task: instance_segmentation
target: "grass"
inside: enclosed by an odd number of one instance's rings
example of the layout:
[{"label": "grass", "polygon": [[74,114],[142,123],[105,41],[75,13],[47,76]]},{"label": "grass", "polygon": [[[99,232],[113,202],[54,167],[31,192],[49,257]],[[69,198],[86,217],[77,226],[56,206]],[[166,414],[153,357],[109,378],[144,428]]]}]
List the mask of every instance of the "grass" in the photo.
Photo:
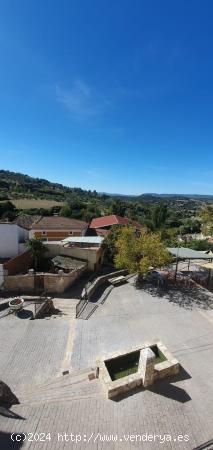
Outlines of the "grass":
[{"label": "grass", "polygon": [[114,372],[113,380],[116,380],[126,376],[128,376],[137,372],[138,371],[138,367],[130,367],[130,368],[122,370],[119,372]]},{"label": "grass", "polygon": [[155,354],[156,358],[155,360],[155,364],[158,364],[167,360],[167,359],[163,353],[161,352],[157,346],[157,345],[153,346],[152,345],[151,349]]},{"label": "grass", "polygon": [[40,199],[31,199],[21,198],[19,199],[12,199],[10,200],[14,205],[17,209],[24,209],[39,208],[43,208],[47,209],[52,207],[55,206],[63,206],[64,203],[62,202],[52,200]]},{"label": "grass", "polygon": [[140,354],[140,351],[137,351],[105,362],[107,369],[112,380],[113,381],[135,373],[138,371],[138,366]]}]

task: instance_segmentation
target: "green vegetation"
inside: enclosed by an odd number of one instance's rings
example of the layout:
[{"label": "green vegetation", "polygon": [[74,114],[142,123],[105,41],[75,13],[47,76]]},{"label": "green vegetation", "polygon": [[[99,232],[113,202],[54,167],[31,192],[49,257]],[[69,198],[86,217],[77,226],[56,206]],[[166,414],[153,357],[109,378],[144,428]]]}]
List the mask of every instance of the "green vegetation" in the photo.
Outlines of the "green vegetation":
[{"label": "green vegetation", "polygon": [[[0,170],[0,219],[12,221],[17,215],[25,214],[50,216],[56,214],[66,217],[70,217],[89,222],[95,217],[103,215],[115,214],[127,217],[138,222],[147,230],[160,233],[161,239],[165,246],[177,246],[180,242],[178,238],[189,234],[193,239],[181,245],[200,250],[209,250],[210,246],[207,241],[194,241],[193,234],[202,232],[207,236],[213,234],[213,206],[211,196],[188,196],[145,194],[138,196],[128,196],[100,194],[94,191],[73,187],[68,187],[42,179],[30,177],[26,175]],[[106,244],[106,259],[113,261],[115,254],[115,241],[119,232],[118,226],[109,235]]]},{"label": "green vegetation", "polygon": [[111,378],[113,381],[135,373],[138,371],[138,366],[140,354],[140,351],[136,351],[105,362],[106,366]]},{"label": "green vegetation", "polygon": [[120,269],[124,268],[131,272],[137,272],[139,276],[144,276],[152,268],[159,268],[168,264],[171,259],[169,254],[161,240],[160,233],[149,232],[144,229],[142,229],[140,236],[137,236],[133,227],[123,227],[115,244],[116,252],[114,261],[116,268]]},{"label": "green vegetation", "polygon": [[167,360],[167,358],[165,356],[158,347],[157,345],[153,345],[155,346],[151,346],[151,349],[154,353],[156,358],[155,360],[155,364],[158,364]]},{"label": "green vegetation", "polygon": [[202,223],[202,230],[205,235],[212,235],[213,233],[213,204],[203,207],[201,211],[200,216]]},{"label": "green vegetation", "polygon": [[37,239],[31,239],[27,244],[28,250],[31,252],[33,259],[34,268],[37,272],[40,268],[41,271],[41,267],[39,266],[43,265],[43,263],[44,255],[47,250],[41,240]]},{"label": "green vegetation", "polygon": [[7,202],[0,202],[0,218],[2,221],[7,220],[11,221],[15,219],[17,212],[16,214],[16,209],[14,205],[9,201],[5,201]]}]

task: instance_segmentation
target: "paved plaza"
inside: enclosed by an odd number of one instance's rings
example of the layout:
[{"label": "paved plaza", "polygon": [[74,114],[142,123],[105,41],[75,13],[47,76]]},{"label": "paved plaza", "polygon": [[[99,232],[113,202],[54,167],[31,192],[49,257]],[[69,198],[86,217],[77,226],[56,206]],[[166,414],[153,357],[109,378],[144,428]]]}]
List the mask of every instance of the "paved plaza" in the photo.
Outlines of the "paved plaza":
[{"label": "paved plaza", "polygon": [[[0,378],[8,384],[21,401],[20,405],[13,406],[9,411],[2,410],[0,418],[1,440],[5,449],[31,448],[42,449],[74,448],[85,449],[157,449],[161,448],[176,449],[193,449],[209,442],[208,448],[213,448],[213,381],[213,296],[202,291],[195,294],[193,290],[180,293],[176,290],[165,294],[157,288],[138,289],[131,283],[113,289],[105,303],[98,308],[89,320],[76,320],[74,316],[76,300],[56,299],[53,304],[63,313],[48,318],[31,321],[8,316],[0,320]],[[180,362],[182,369],[178,376],[156,382],[150,389],[133,391],[128,395],[115,401],[105,399],[100,380],[88,381],[88,374],[99,356],[159,338]],[[23,442],[10,441],[11,432],[14,440],[22,435]],[[71,374],[63,376],[62,372],[68,368]]]}]

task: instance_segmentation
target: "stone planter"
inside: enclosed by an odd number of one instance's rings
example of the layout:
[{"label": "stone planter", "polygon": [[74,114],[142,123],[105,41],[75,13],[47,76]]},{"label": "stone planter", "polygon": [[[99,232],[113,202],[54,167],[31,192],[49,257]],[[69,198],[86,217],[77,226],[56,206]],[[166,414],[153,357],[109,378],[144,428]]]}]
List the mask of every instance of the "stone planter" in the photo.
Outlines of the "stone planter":
[{"label": "stone planter", "polygon": [[25,301],[21,298],[17,298],[19,297],[15,298],[11,300],[10,299],[9,306],[11,311],[18,311],[23,308],[24,302]]},{"label": "stone planter", "polygon": [[[123,394],[139,386],[146,388],[154,383],[155,380],[167,377],[168,376],[178,374],[180,367],[179,363],[168,350],[159,340],[154,342],[145,342],[140,346],[133,347],[125,350],[115,352],[110,355],[104,355],[103,357],[96,361],[97,367],[97,373],[99,373],[99,377],[102,381],[103,387],[107,398],[112,398],[118,395]],[[133,371],[126,376],[122,375],[116,379],[112,377],[110,366],[118,364],[115,362],[128,357],[132,357],[135,353],[139,353],[139,357],[137,371]],[[162,362],[157,357],[154,352],[157,350],[162,355]]]}]

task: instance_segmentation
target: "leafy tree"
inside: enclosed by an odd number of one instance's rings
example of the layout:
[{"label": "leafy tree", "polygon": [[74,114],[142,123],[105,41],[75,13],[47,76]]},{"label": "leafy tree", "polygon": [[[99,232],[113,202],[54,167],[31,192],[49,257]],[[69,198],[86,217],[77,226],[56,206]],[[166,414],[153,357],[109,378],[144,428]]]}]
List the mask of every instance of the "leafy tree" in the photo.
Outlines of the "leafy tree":
[{"label": "leafy tree", "polygon": [[27,244],[28,249],[31,253],[33,258],[35,271],[36,270],[38,270],[39,264],[39,263],[42,259],[44,254],[47,250],[41,240],[33,238],[34,239],[29,240],[29,241]]},{"label": "leafy tree", "polygon": [[152,218],[154,226],[156,230],[160,229],[165,223],[168,215],[168,209],[166,204],[162,202],[154,206],[153,211]]},{"label": "leafy tree", "polygon": [[113,262],[115,257],[116,251],[116,243],[123,227],[122,225],[113,225],[109,233],[104,241],[105,254],[105,258],[110,262]]},{"label": "leafy tree", "polygon": [[192,218],[188,218],[183,220],[183,225],[180,226],[180,233],[182,234],[186,234],[199,233],[200,231],[201,226],[200,221],[196,220]]},{"label": "leafy tree", "polygon": [[202,230],[205,235],[212,235],[213,233],[213,204],[209,205],[206,206],[206,207],[202,209],[200,213],[200,217],[202,222]]},{"label": "leafy tree", "polygon": [[130,227],[124,227],[121,232],[116,242],[116,248],[117,252],[115,258],[115,264],[117,268],[126,268],[130,272],[137,272],[139,276],[144,276],[151,268],[159,268],[169,263],[171,258],[168,252],[161,241],[160,234],[158,233],[147,232],[146,230],[142,230],[139,237],[136,236],[134,228]]},{"label": "leafy tree", "polygon": [[192,240],[185,242],[181,243],[181,246],[193,249],[194,250],[200,251],[204,251],[211,250],[212,246],[213,247],[208,241],[209,240]]},{"label": "leafy tree", "polygon": [[64,204],[60,210],[59,215],[65,217],[71,217],[72,213],[72,211],[69,205],[67,204],[65,204],[65,206]]},{"label": "leafy tree", "polygon": [[119,199],[117,199],[113,201],[111,205],[111,213],[114,214],[118,215],[123,217],[125,215],[126,207],[127,206],[125,202],[124,202]]},{"label": "leafy tree", "polygon": [[16,209],[14,205],[9,201],[5,201],[7,202],[1,202],[0,205],[0,218],[5,220],[7,219],[11,221],[15,219],[16,215]]}]

